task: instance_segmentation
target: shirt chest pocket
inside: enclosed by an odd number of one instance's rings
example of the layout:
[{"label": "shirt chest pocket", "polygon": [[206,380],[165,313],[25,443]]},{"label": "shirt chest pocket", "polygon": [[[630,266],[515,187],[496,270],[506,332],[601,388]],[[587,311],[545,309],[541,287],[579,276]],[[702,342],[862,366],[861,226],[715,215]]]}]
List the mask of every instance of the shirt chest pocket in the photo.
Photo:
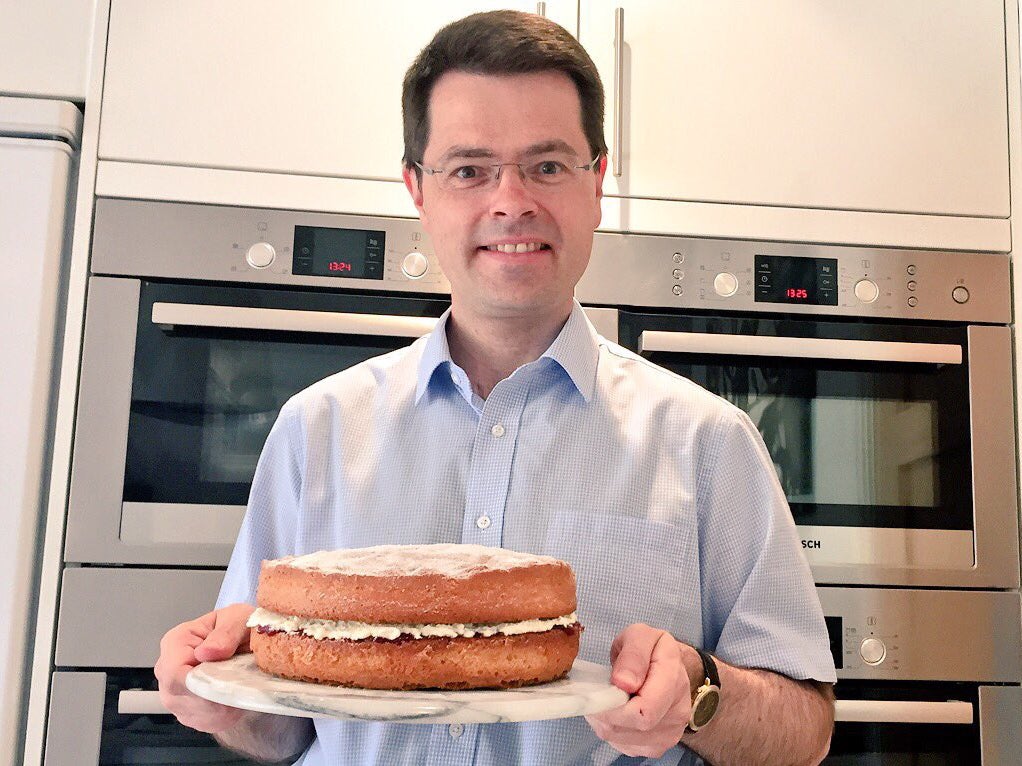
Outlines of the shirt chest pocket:
[{"label": "shirt chest pocket", "polygon": [[579,620],[584,626],[580,650],[581,659],[608,664],[612,640],[628,625],[639,622],[668,631],[681,640],[700,645],[702,638],[698,555],[693,531],[674,524],[620,515],[561,512],[554,515],[548,528],[544,553],[568,562],[574,570],[577,582]]}]

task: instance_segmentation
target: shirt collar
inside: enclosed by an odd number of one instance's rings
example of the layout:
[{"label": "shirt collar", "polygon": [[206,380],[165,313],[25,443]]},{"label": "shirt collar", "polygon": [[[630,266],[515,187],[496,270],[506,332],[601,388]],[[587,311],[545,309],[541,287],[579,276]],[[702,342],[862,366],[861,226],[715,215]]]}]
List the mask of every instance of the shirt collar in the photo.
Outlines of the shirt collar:
[{"label": "shirt collar", "polygon": [[[550,359],[562,368],[586,402],[590,401],[594,391],[599,353],[600,338],[577,301],[573,301],[572,310],[566,322],[550,346],[540,357]],[[427,336],[418,367],[415,403],[419,402],[428,388],[437,370],[442,367],[448,372],[458,368],[451,356],[446,334],[446,327],[451,311],[450,307],[439,319],[433,331]]]},{"label": "shirt collar", "polygon": [[541,358],[549,358],[558,364],[567,374],[587,404],[592,397],[595,386],[600,340],[596,331],[586,316],[581,306],[577,301],[573,301],[572,311],[561,331]]}]

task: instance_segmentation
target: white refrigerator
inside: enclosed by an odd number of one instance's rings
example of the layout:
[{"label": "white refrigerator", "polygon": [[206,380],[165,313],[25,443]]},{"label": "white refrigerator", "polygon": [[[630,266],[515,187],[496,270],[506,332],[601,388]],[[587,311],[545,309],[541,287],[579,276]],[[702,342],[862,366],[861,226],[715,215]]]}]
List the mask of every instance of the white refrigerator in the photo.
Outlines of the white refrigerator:
[{"label": "white refrigerator", "polygon": [[0,96],[0,621],[0,764],[19,763],[23,746],[36,613],[44,511],[46,505],[69,262],[73,207],[82,116],[77,106],[65,101]]}]

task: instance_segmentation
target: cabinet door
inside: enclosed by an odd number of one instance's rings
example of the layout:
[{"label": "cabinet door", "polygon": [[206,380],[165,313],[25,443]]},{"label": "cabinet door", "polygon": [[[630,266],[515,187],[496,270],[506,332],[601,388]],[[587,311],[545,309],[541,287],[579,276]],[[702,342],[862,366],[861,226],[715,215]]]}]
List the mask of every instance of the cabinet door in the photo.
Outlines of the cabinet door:
[{"label": "cabinet door", "polygon": [[0,93],[7,95],[32,96],[83,102],[86,97],[95,0],[0,0]]},{"label": "cabinet door", "polygon": [[[768,3],[740,0],[657,2],[590,0],[580,5],[580,38],[596,62],[607,88],[607,141],[614,153],[614,98],[621,98],[621,176],[608,176],[607,192],[627,196],[764,205],[1000,217],[1009,215],[1005,11],[1001,0],[777,0]],[[623,8],[623,46],[616,57],[615,7]],[[614,86],[619,66],[622,79],[620,94]]]},{"label": "cabinet door", "polygon": [[[419,51],[442,25],[473,12],[507,6],[536,12],[537,2],[491,2],[468,0],[427,3],[416,0],[381,0],[370,3],[312,0],[297,5],[268,0],[179,0],[158,3],[112,0],[99,149],[101,159],[351,177],[399,179],[403,146],[400,97],[403,74]],[[546,1],[546,15],[576,32],[578,6],[571,0]]]}]

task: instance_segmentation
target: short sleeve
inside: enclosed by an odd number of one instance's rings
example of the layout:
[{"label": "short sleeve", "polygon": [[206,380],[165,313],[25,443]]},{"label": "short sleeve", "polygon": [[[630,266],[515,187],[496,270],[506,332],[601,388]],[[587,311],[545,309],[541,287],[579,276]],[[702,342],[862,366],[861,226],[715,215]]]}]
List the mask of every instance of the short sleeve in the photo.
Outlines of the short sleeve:
[{"label": "short sleeve", "polygon": [[703,592],[704,645],[729,664],[771,670],[793,678],[835,682],[836,677],[824,618],[810,570],[801,549],[795,525],[769,455],[758,430],[743,410],[729,406],[717,423],[699,478],[700,569]]},{"label": "short sleeve", "polygon": [[217,602],[217,608],[239,602],[255,604],[255,595],[262,561],[293,553],[302,492],[302,455],[304,451],[298,410],[291,401],[283,407],[268,436],[258,460],[246,511]]}]

